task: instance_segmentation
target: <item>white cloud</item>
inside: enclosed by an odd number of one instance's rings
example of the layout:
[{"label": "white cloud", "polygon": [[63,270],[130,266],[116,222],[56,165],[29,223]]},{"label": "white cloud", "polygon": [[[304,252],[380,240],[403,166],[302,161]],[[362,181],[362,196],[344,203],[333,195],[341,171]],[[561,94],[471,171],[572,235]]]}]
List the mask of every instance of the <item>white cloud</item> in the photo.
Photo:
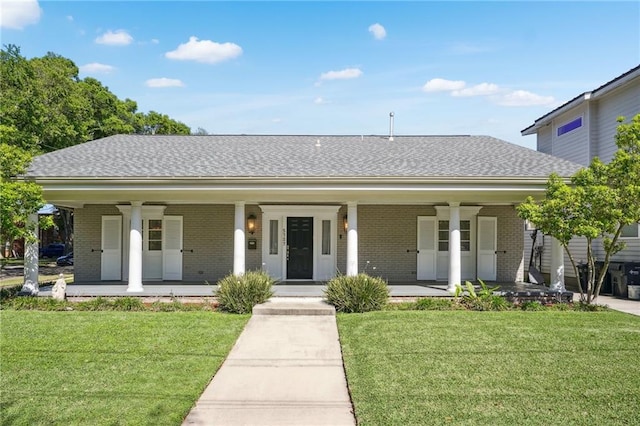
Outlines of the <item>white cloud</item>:
[{"label": "white cloud", "polygon": [[356,68],[348,68],[343,70],[337,71],[331,71],[321,74],[320,80],[337,80],[352,79],[360,77],[364,73],[360,69]]},{"label": "white cloud", "polygon": [[370,25],[367,31],[371,32],[376,40],[381,40],[385,38],[387,34],[385,29],[381,24],[377,23]]},{"label": "white cloud", "polygon": [[80,66],[79,69],[82,73],[89,74],[107,74],[113,72],[116,68],[110,65],[93,62],[95,63],[90,63]]},{"label": "white cloud", "polygon": [[184,87],[184,83],[178,79],[172,79],[163,77],[161,78],[155,78],[147,80],[144,84],[148,87],[154,88],[177,87]]},{"label": "white cloud", "polygon": [[95,39],[95,42],[99,44],[112,45],[127,45],[133,42],[133,37],[124,30],[110,31],[110,30]]},{"label": "white cloud", "polygon": [[322,97],[316,97],[313,102],[313,103],[317,105],[327,104],[330,102],[328,101]]},{"label": "white cloud", "polygon": [[159,44],[159,40],[154,38],[155,39],[151,39],[151,43],[154,44]]},{"label": "white cloud", "polygon": [[461,97],[483,96],[490,95],[498,93],[500,89],[499,89],[498,85],[491,83],[480,83],[480,84],[467,88],[452,91],[452,96]]},{"label": "white cloud", "polygon": [[3,28],[15,29],[22,30],[26,25],[36,24],[39,20],[42,14],[42,10],[39,5],[37,0],[26,0],[18,1],[14,0],[4,1],[1,2],[2,9],[0,16],[0,27]]},{"label": "white cloud", "polygon": [[466,82],[460,80],[456,81],[443,79],[439,78],[435,78],[428,81],[423,87],[423,91],[428,92],[453,91],[458,90],[462,90],[466,86]]},{"label": "white cloud", "polygon": [[497,104],[504,106],[529,106],[548,105],[554,103],[555,99],[551,96],[542,96],[523,90],[517,90],[506,94],[497,99]]},{"label": "white cloud", "polygon": [[73,22],[74,20],[73,16],[71,15],[67,15],[67,17],[66,17],[68,21]]},{"label": "white cloud", "polygon": [[187,43],[180,44],[176,50],[164,53],[166,58],[176,60],[192,60],[197,62],[213,64],[238,57],[243,53],[242,48],[236,44],[232,43],[219,43],[208,40],[200,40],[192,35]]}]

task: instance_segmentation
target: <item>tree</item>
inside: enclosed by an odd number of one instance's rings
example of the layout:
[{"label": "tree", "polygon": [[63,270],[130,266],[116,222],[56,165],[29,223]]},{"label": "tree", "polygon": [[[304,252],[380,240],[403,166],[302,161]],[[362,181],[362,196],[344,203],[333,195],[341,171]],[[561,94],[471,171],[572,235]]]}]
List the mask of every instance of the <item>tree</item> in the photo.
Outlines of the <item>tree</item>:
[{"label": "tree", "polygon": [[[32,182],[15,180],[16,176],[24,173],[30,163],[32,157],[28,152],[18,147],[9,145],[5,143],[0,143],[0,234],[3,241],[11,241],[24,238],[27,243],[35,242],[34,230],[36,224],[29,221],[29,215],[37,212],[45,203],[40,186]],[[50,216],[42,216],[40,220],[39,226],[45,229],[53,224]]]},{"label": "tree", "polygon": [[[620,123],[615,138],[618,149],[610,162],[605,164],[595,157],[587,168],[583,168],[571,177],[571,185],[567,185],[557,174],[552,174],[549,178],[544,199],[538,202],[531,197],[517,207],[519,216],[533,223],[544,233],[556,238],[564,248],[569,258],[576,277],[580,277],[575,258],[569,248],[569,241],[576,236],[586,238],[587,248],[585,290],[580,285],[581,301],[590,304],[598,297],[612,256],[625,248],[625,243],[620,238],[622,229],[626,226],[640,222],[640,113],[628,123],[624,123],[624,118],[617,119]],[[601,241],[604,253],[603,267],[596,271],[593,244],[597,241]]]},{"label": "tree", "polygon": [[0,141],[19,147],[35,155],[71,146],[95,139],[118,134],[190,134],[188,126],[165,115],[154,111],[148,113],[138,112],[136,102],[129,99],[120,100],[99,81],[90,77],[79,79],[79,70],[73,61],[51,52],[40,58],[25,59],[20,53],[20,49],[14,45],[8,45],[0,52],[0,76]]}]

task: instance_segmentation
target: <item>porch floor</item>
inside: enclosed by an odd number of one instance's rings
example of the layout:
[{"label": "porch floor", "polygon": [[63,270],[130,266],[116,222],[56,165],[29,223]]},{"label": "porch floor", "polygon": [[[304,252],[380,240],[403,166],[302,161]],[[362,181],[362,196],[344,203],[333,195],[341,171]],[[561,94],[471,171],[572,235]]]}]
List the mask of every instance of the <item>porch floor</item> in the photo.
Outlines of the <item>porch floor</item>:
[{"label": "porch floor", "polygon": [[[177,282],[151,282],[143,283],[144,291],[139,293],[127,293],[127,282],[106,282],[74,283],[67,286],[66,293],[68,297],[119,297],[123,296],[144,297],[212,297],[217,289],[217,285],[176,281]],[[403,282],[389,283],[390,297],[451,297],[444,282]],[[274,297],[323,297],[326,283],[317,282],[284,281],[274,285]],[[490,287],[499,286],[499,292],[549,292],[548,287],[526,283],[505,282],[507,283],[488,283]],[[40,286],[40,296],[50,296],[52,286]]]}]

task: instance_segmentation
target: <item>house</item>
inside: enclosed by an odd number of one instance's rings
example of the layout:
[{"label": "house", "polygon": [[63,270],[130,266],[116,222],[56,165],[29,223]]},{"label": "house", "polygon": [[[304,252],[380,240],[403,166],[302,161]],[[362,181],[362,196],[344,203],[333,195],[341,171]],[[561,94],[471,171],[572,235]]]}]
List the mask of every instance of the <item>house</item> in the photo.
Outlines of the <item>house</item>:
[{"label": "house", "polygon": [[[532,125],[521,131],[522,135],[537,135],[537,150],[558,157],[587,166],[596,155],[605,163],[611,160],[617,149],[614,139],[618,123],[617,118],[622,116],[629,120],[640,112],[640,65],[591,91],[583,93],[536,120]],[[626,243],[627,248],[614,256],[611,260],[618,262],[640,261],[640,224],[624,227],[622,237]],[[586,244],[584,239],[573,239],[570,246],[577,260],[586,260]],[[542,252],[541,265],[544,272],[548,272],[550,267],[550,251],[548,245],[537,248]],[[601,245],[596,243],[594,249],[601,260],[604,256]],[[525,237],[527,243],[527,251],[531,249],[531,238]],[[575,276],[571,267],[566,270],[567,276]],[[564,263],[570,265],[568,257]],[[541,244],[541,239],[536,240]]]},{"label": "house", "polygon": [[204,136],[115,135],[35,157],[26,177],[42,185],[47,202],[74,209],[75,282],[127,281],[129,292],[142,292],[146,281],[214,282],[225,275],[263,268],[278,280],[325,281],[340,273],[353,275],[363,271],[396,282],[441,281],[453,289],[460,281],[480,278],[489,281],[515,282],[523,279],[523,223],[513,207],[530,195],[543,195],[547,177],[552,171],[568,177],[580,168],[577,164],[487,136],[376,136],[210,135]]}]

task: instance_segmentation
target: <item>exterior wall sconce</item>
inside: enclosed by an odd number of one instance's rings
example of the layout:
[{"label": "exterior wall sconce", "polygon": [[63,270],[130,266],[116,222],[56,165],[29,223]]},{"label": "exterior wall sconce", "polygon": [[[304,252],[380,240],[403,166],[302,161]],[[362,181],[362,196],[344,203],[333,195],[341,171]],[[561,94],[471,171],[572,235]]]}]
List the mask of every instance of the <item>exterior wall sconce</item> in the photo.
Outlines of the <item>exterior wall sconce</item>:
[{"label": "exterior wall sconce", "polygon": [[255,233],[256,227],[256,216],[252,214],[247,217],[247,229],[249,233],[253,235]]},{"label": "exterior wall sconce", "polygon": [[348,228],[348,217],[349,216],[345,215],[343,217],[343,227],[345,235],[347,234]]}]

